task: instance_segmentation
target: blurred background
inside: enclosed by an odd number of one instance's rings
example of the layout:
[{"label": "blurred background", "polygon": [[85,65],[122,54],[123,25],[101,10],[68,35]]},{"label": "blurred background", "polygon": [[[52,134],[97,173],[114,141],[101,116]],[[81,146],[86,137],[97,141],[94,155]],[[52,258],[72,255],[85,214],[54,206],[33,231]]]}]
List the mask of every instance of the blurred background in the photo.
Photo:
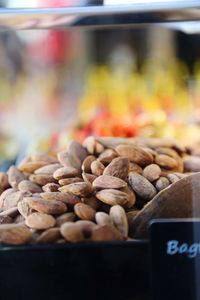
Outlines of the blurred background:
[{"label": "blurred background", "polygon": [[[53,152],[65,147],[68,139],[75,138],[81,141],[88,135],[115,136],[130,137],[134,136],[159,137],[173,137],[188,143],[200,143],[200,34],[188,35],[184,33],[159,26],[133,29],[85,30],[34,30],[11,32],[0,32],[0,134],[0,168],[6,168],[8,164],[19,160],[28,152]],[[101,1],[71,0],[29,0],[25,7],[54,7],[101,4]],[[0,1],[1,7],[24,7],[25,1],[15,0],[5,1]]]}]

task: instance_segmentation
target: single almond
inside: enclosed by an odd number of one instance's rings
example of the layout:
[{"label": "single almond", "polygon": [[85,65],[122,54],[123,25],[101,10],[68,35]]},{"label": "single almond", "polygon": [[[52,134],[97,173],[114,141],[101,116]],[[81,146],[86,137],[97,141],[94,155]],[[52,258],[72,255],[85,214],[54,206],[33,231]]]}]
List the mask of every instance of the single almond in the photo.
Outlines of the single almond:
[{"label": "single almond", "polygon": [[160,191],[166,188],[170,185],[170,181],[165,177],[161,176],[156,182],[155,186],[158,191]]},{"label": "single almond", "polygon": [[93,136],[88,136],[83,142],[83,147],[85,147],[90,154],[94,154],[95,152],[95,142],[96,144],[95,139]]},{"label": "single almond", "polygon": [[34,172],[36,170],[46,165],[47,163],[43,161],[37,161],[35,162],[28,162],[21,164],[18,166],[19,170],[25,173],[29,173],[30,174]]},{"label": "single almond", "polygon": [[158,154],[163,154],[171,157],[175,159],[177,159],[177,157],[179,157],[178,153],[174,150],[170,148],[164,147],[160,147],[155,149]]},{"label": "single almond", "polygon": [[11,187],[16,188],[17,188],[20,182],[26,179],[25,175],[18,170],[18,168],[14,166],[11,166],[9,169],[7,175],[8,173],[8,181]]},{"label": "single almond", "polygon": [[37,174],[32,174],[31,176],[30,174],[29,180],[37,184],[42,186],[47,184],[50,183],[55,183],[57,182],[56,179],[55,180],[52,176],[48,175],[41,174],[35,175]]},{"label": "single almond", "polygon": [[105,150],[99,155],[98,159],[102,164],[106,165],[110,164],[112,160],[118,156],[118,155],[115,150],[111,149],[107,149]]},{"label": "single almond", "polygon": [[90,173],[91,171],[91,166],[92,162],[96,160],[96,157],[92,155],[90,155],[86,157],[82,164],[82,171],[86,173]]},{"label": "single almond", "polygon": [[40,186],[28,180],[24,180],[20,182],[18,186],[18,189],[23,192],[38,193],[40,193],[42,190]]},{"label": "single almond", "polygon": [[128,236],[128,223],[126,214],[124,209],[119,205],[115,205],[111,207],[110,211],[110,215],[112,222],[113,220],[114,225],[119,231],[122,235],[122,236],[127,238]]},{"label": "single almond", "polygon": [[42,187],[42,190],[45,192],[57,192],[60,187],[60,185],[55,183],[49,183],[47,184]]},{"label": "single almond", "polygon": [[134,162],[140,165],[141,166],[146,166],[152,163],[153,161],[153,157],[151,154],[139,147],[131,145],[120,145],[116,147],[116,149],[117,153],[121,156],[125,156],[126,157],[132,162]]},{"label": "single almond", "polygon": [[129,162],[128,158],[124,157],[119,157],[114,159],[113,159],[111,163],[106,167],[103,173],[104,175],[108,175],[117,177],[121,179],[126,180],[128,175],[129,169]]},{"label": "single almond", "polygon": [[130,172],[132,173],[129,173],[129,183],[131,187],[135,192],[135,193],[143,199],[146,200],[150,200],[155,196],[157,192],[155,188],[146,178],[139,174],[134,172]]},{"label": "single almond", "polygon": [[23,200],[23,197],[27,195],[30,195],[24,192],[18,191],[13,193],[9,194],[4,200],[2,209],[3,208],[4,210],[14,207],[16,207],[19,201]]},{"label": "single almond", "polygon": [[94,188],[101,189],[107,189],[105,188],[112,189],[119,189],[124,187],[127,186],[127,183],[121,179],[113,176],[106,175],[102,175],[102,176],[97,177],[92,184]]},{"label": "single almond", "polygon": [[58,227],[59,225],[59,227],[63,224],[67,222],[71,222],[75,221],[76,217],[76,215],[72,212],[69,212],[65,213],[56,218],[56,223]]},{"label": "single almond", "polygon": [[102,190],[96,193],[96,197],[101,201],[111,206],[119,204],[119,205],[123,205],[128,202],[129,198],[128,194],[120,191],[119,190],[111,189],[104,189],[106,190]]},{"label": "single almond", "polygon": [[3,209],[5,199],[10,195],[13,193],[15,193],[17,190],[13,188],[10,188],[6,190],[0,195],[0,209]]},{"label": "single almond", "polygon": [[61,234],[65,239],[66,240],[70,242],[77,242],[84,241],[84,235],[81,228],[78,224],[70,222],[67,222],[62,225],[60,229]]},{"label": "single almond", "polygon": [[33,213],[35,211],[28,205],[27,201],[23,201],[25,200],[18,202],[17,207],[20,214],[25,218],[29,215]]},{"label": "single almond", "polygon": [[173,158],[167,155],[163,154],[160,154],[155,157],[155,163],[162,167],[171,170],[169,169],[173,169],[176,168],[178,164],[176,160]]},{"label": "single almond", "polygon": [[[64,186],[60,188],[59,189],[62,195],[63,194],[64,194],[64,198],[63,196],[59,196],[60,201],[62,198],[62,202],[66,203],[70,208],[74,207],[74,205],[80,202],[81,202],[81,201],[80,197],[71,193],[67,192],[66,191],[65,187]],[[64,188],[63,190],[61,189]]]},{"label": "single almond", "polygon": [[90,206],[86,204],[82,203],[77,203],[74,207],[74,211],[75,213],[80,219],[85,220],[89,220],[91,221],[95,219],[95,215],[96,211]]},{"label": "single almond", "polygon": [[36,243],[53,243],[61,237],[60,231],[59,228],[51,228],[46,230],[36,239]]},{"label": "single almond", "polygon": [[87,156],[88,154],[85,148],[78,142],[74,140],[75,141],[71,141],[68,145],[67,150],[70,155],[72,155],[80,160],[81,164]]},{"label": "single almond", "polygon": [[63,202],[67,204],[69,196],[70,196],[69,193],[53,192],[55,193],[49,192],[43,192],[45,193],[41,193],[40,196],[44,199],[50,201],[59,201]]},{"label": "single almond", "polygon": [[84,181],[89,184],[92,184],[93,182],[97,177],[96,176],[92,174],[86,173],[83,172],[82,175]]},{"label": "single almond", "polygon": [[29,242],[30,242],[32,235],[30,231],[26,226],[19,224],[2,224],[4,225],[0,225],[0,242],[2,243],[14,245],[18,245],[25,244]]},{"label": "single almond", "polygon": [[74,178],[70,178],[60,179],[59,181],[59,185],[63,186],[73,183],[77,182],[81,182],[84,180],[82,178],[78,177],[72,177]]},{"label": "single almond", "polygon": [[93,191],[92,185],[85,182],[76,182],[78,183],[73,183],[63,187],[59,189],[61,192],[64,191],[81,197],[85,197],[90,195]]},{"label": "single almond", "polygon": [[107,241],[122,240],[123,238],[120,233],[114,226],[108,225],[102,225],[104,226],[98,225],[92,231],[91,240],[94,241]]},{"label": "single almond", "polygon": [[91,171],[93,175],[98,176],[102,175],[104,171],[105,168],[103,164],[97,160],[96,160],[92,162],[91,165]]},{"label": "single almond", "polygon": [[25,223],[27,226],[31,228],[40,230],[47,229],[54,226],[56,222],[55,218],[52,216],[47,214],[36,212],[27,217]]},{"label": "single almond", "polygon": [[59,152],[57,156],[58,156],[58,159],[61,164],[65,167],[69,167],[74,168],[80,170],[81,168],[81,162],[80,158],[72,154],[70,154],[66,151],[61,151],[63,152]]},{"label": "single almond", "polygon": [[55,214],[61,214],[67,211],[67,207],[63,202],[54,200],[49,201],[41,198],[31,197],[27,197],[23,199],[28,203],[28,204],[31,208],[41,213],[50,214],[54,215]]},{"label": "single almond", "polygon": [[63,167],[58,169],[54,172],[53,177],[57,180],[58,180],[71,177],[76,176],[79,174],[79,170],[71,167]]},{"label": "single almond", "polygon": [[56,164],[49,164],[42,167],[34,171],[36,172],[33,173],[38,174],[50,175],[53,176],[53,173],[58,169],[62,167],[62,165],[58,163],[54,163]]},{"label": "single almond", "polygon": [[58,161],[56,157],[46,154],[33,154],[30,156],[30,160],[28,161],[35,162],[39,162],[37,161],[43,162],[47,164],[51,164],[59,162]]},{"label": "single almond", "polygon": [[129,208],[133,207],[136,202],[136,196],[134,192],[130,187],[128,184],[127,186],[121,189],[121,191],[127,194],[128,196],[128,201],[122,206],[125,208]]},{"label": "single almond", "polygon": [[161,176],[161,172],[162,172],[160,167],[158,165],[154,164],[152,164],[148,165],[148,166],[144,168],[143,172],[143,176],[149,180],[151,182],[155,181],[156,180]]}]

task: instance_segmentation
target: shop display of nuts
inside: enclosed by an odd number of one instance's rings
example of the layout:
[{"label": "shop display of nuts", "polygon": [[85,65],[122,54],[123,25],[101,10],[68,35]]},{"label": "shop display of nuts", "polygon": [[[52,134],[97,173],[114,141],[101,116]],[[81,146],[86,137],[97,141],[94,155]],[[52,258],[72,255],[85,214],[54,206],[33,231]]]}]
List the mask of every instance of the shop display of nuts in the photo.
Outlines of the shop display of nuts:
[{"label": "shop display of nuts", "polygon": [[[200,157],[195,155],[195,149],[183,146],[174,141],[159,139],[132,138],[128,139],[114,138],[101,138],[87,137],[82,145],[75,141],[70,142],[66,150],[59,152],[57,156],[53,156],[42,154],[31,155],[26,158],[17,166],[11,166],[7,173],[0,172],[0,243],[15,245],[41,243],[63,243],[89,241],[110,241],[115,240],[126,241],[146,236],[137,232],[141,226],[144,234],[144,219],[151,219],[154,215],[151,211],[162,211],[162,205],[166,206],[160,198],[170,198],[170,188],[175,189],[176,184],[186,184],[188,176],[196,172],[200,172]],[[183,215],[177,212],[178,217],[185,217],[185,209]],[[163,217],[158,212],[155,217]],[[176,218],[176,212],[171,214]]]}]

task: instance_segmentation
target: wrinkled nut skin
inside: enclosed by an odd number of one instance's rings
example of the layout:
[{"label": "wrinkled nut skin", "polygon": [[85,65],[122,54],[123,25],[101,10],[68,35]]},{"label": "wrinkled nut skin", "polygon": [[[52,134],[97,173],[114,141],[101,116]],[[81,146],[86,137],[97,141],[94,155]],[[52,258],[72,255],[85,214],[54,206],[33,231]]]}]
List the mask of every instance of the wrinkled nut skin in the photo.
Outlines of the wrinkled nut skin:
[{"label": "wrinkled nut skin", "polygon": [[34,211],[28,204],[26,200],[25,200],[18,202],[17,207],[20,214],[25,218],[29,215],[33,213]]},{"label": "wrinkled nut skin", "polygon": [[165,177],[160,177],[156,182],[155,186],[158,191],[160,191],[166,188],[170,185],[170,181]]},{"label": "wrinkled nut skin", "polygon": [[45,185],[42,187],[42,190],[45,192],[52,192],[50,193],[54,192],[57,192],[60,186],[59,184],[53,183],[49,183]]},{"label": "wrinkled nut skin", "polygon": [[31,176],[30,174],[29,180],[39,185],[43,186],[49,183],[57,183],[57,180],[55,179],[50,175],[41,174],[35,175],[37,174],[32,174]]},{"label": "wrinkled nut skin", "polygon": [[92,174],[86,173],[83,172],[82,175],[84,181],[89,184],[92,184],[93,182],[97,177],[96,176]]},{"label": "wrinkled nut skin", "polygon": [[161,169],[158,165],[154,164],[152,164],[148,165],[148,166],[144,168],[143,173],[142,175],[151,182],[155,181],[156,180],[160,177],[162,172]]},{"label": "wrinkled nut skin", "polygon": [[17,188],[18,186],[21,181],[26,179],[26,176],[21,172],[20,171],[17,167],[13,166],[11,166],[8,171],[7,173],[8,175],[8,181],[9,183],[12,188]]},{"label": "wrinkled nut skin", "polygon": [[124,209],[120,206],[118,205],[114,205],[116,206],[112,206],[110,210],[110,215],[112,222],[113,220],[114,225],[119,231],[122,235],[122,236],[127,238],[128,236],[128,223],[126,214]]},{"label": "wrinkled nut skin", "polygon": [[31,174],[32,173],[36,170],[46,165],[47,163],[43,161],[38,161],[34,162],[27,162],[19,165],[18,167],[21,172],[27,173]]},{"label": "wrinkled nut skin", "polygon": [[105,168],[103,164],[100,162],[96,160],[92,162],[91,165],[91,170],[92,174],[96,175],[94,176],[99,176],[103,174]]},{"label": "wrinkled nut skin", "polygon": [[72,177],[74,178],[70,178],[60,179],[59,181],[59,185],[63,186],[73,183],[77,182],[81,182],[84,180],[82,178],[78,177]]},{"label": "wrinkled nut skin", "polygon": [[170,170],[171,169],[176,168],[178,164],[176,160],[173,158],[167,155],[163,154],[160,154],[155,157],[155,163],[162,167]]},{"label": "wrinkled nut skin", "polygon": [[18,186],[18,189],[23,192],[39,193],[42,191],[42,188],[36,184],[28,180],[24,180],[20,182]]},{"label": "wrinkled nut skin", "polygon": [[112,189],[104,189],[106,190],[102,190],[96,193],[96,197],[101,201],[111,206],[119,204],[119,205],[123,205],[129,201],[129,197],[128,194],[118,190]]},{"label": "wrinkled nut skin", "polygon": [[56,222],[55,218],[50,215],[42,213],[36,212],[30,215],[26,218],[25,223],[27,226],[31,228],[40,230],[47,229],[54,226],[56,223]]},{"label": "wrinkled nut skin", "polygon": [[135,172],[141,174],[143,173],[143,170],[138,164],[131,162],[129,164],[129,172]]},{"label": "wrinkled nut skin", "polygon": [[125,156],[126,157],[132,162],[134,162],[140,165],[141,166],[146,166],[152,163],[153,161],[153,157],[151,154],[139,147],[131,145],[120,145],[116,147],[116,149],[117,153],[121,156]]},{"label": "wrinkled nut skin", "polygon": [[79,170],[71,167],[63,167],[58,169],[53,173],[53,177],[57,180],[61,180],[62,179],[71,177],[79,175]]},{"label": "wrinkled nut skin", "polygon": [[93,184],[92,184],[94,188],[99,189],[119,189],[127,186],[127,183],[123,180],[119,178],[113,176],[105,175],[101,175],[94,180]]},{"label": "wrinkled nut skin", "polygon": [[135,193],[145,200],[150,200],[155,196],[157,192],[155,188],[146,178],[139,174],[134,172],[130,172],[132,173],[129,173],[129,183],[132,188],[135,192]]},{"label": "wrinkled nut skin", "polygon": [[5,244],[16,245],[26,244],[31,241],[32,235],[29,229],[25,226],[21,224],[2,224],[4,225],[0,225],[0,242]]},{"label": "wrinkled nut skin", "polygon": [[129,162],[128,158],[124,157],[119,157],[114,159],[113,159],[111,163],[106,167],[103,173],[104,175],[108,175],[117,177],[123,180],[126,180],[128,175],[129,169]]},{"label": "wrinkled nut skin", "polygon": [[41,234],[37,239],[36,237],[36,243],[52,243],[56,242],[60,237],[61,239],[60,229],[58,228],[52,228],[48,229]]},{"label": "wrinkled nut skin", "polygon": [[117,157],[118,156],[115,150],[111,149],[107,149],[105,150],[99,155],[98,159],[103,165],[107,165],[111,163],[113,159]]},{"label": "wrinkled nut skin", "polygon": [[91,166],[92,162],[96,160],[96,157],[94,155],[91,155],[87,156],[83,162],[82,167],[82,171],[86,173],[91,173]]},{"label": "wrinkled nut skin", "polygon": [[64,238],[66,241],[73,242],[80,242],[85,240],[85,238],[81,228],[78,224],[69,222],[67,222],[62,225],[60,229],[61,234]]},{"label": "wrinkled nut skin", "polygon": [[52,215],[65,213],[67,211],[67,207],[63,202],[54,200],[49,201],[41,198],[31,197],[26,197],[25,200],[28,203],[29,207],[41,213],[50,214]]},{"label": "wrinkled nut skin", "polygon": [[[77,196],[84,197],[89,196],[93,191],[92,185],[85,182],[76,182],[78,183],[73,183],[66,186],[65,185],[65,189],[64,191],[75,195]],[[58,189],[62,192],[63,190],[63,188]]]},{"label": "wrinkled nut skin", "polygon": [[86,204],[82,203],[77,203],[74,207],[74,211],[77,216],[82,220],[94,221],[93,220],[95,219],[95,215],[96,211],[90,206]]},{"label": "wrinkled nut skin", "polygon": [[179,179],[177,175],[173,174],[168,174],[167,177],[169,179],[170,183],[174,183],[178,181],[179,181]]}]

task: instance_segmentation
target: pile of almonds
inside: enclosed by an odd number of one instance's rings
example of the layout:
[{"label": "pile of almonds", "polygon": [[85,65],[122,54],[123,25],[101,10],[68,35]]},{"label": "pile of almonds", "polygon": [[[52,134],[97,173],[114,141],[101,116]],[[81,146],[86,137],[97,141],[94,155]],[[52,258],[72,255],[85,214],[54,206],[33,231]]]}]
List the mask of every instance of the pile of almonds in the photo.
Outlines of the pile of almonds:
[{"label": "pile of almonds", "polygon": [[60,152],[55,156],[41,154],[31,155],[26,158],[17,166],[11,166],[7,173],[0,172],[0,242],[15,245],[29,243],[60,243],[86,241],[130,240],[130,224],[139,211],[160,192],[189,174],[200,171],[200,154],[197,149],[184,147],[176,142],[162,139],[138,139],[99,138],[89,137],[81,144],[75,141],[70,142],[66,151]]}]

